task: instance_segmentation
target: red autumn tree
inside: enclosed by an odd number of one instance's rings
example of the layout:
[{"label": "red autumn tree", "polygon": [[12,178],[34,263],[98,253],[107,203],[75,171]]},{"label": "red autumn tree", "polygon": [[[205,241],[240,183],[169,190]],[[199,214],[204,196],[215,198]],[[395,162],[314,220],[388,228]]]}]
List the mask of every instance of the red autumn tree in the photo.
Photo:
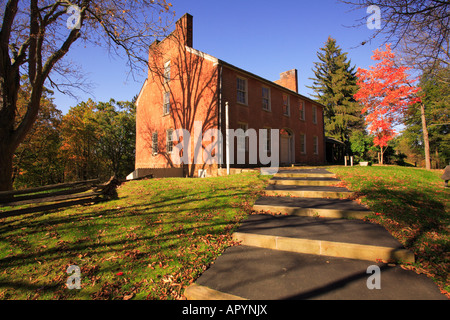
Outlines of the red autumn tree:
[{"label": "red autumn tree", "polygon": [[396,135],[395,126],[401,123],[404,113],[410,105],[420,101],[420,98],[416,94],[421,89],[414,85],[415,80],[408,79],[408,74],[405,72],[411,68],[401,66],[397,66],[395,62],[395,55],[391,50],[390,45],[386,45],[385,50],[376,49],[371,58],[375,61],[379,61],[375,66],[371,66],[367,69],[358,68],[357,74],[359,90],[353,97],[364,106],[361,112],[365,114],[365,120],[369,133],[374,136],[374,144],[380,147],[381,151],[381,158],[380,163],[383,164],[383,155],[386,149],[388,142]]}]

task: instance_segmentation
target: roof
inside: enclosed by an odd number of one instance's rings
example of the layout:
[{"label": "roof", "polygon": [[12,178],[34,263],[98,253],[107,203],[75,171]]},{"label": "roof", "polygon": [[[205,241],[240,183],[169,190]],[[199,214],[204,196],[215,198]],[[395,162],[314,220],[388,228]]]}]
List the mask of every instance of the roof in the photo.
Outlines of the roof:
[{"label": "roof", "polygon": [[217,58],[208,54],[193,48],[186,46],[186,50],[189,52],[211,61],[217,64],[233,69],[238,72],[242,73],[259,81],[264,82],[270,85],[278,88],[281,90],[285,91],[302,99],[310,102],[325,108],[325,106],[318,102],[300,94],[274,82],[252,73],[241,68],[235,66],[223,60]]}]

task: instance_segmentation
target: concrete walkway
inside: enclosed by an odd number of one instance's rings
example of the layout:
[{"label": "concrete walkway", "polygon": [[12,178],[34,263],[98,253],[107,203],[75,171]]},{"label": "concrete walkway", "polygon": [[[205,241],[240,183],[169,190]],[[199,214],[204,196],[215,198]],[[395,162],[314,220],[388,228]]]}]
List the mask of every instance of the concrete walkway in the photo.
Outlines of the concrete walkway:
[{"label": "concrete walkway", "polygon": [[367,208],[348,199],[354,193],[339,185],[339,180],[330,172],[322,168],[287,168],[280,171],[272,178],[264,196],[256,201],[253,208],[258,214],[249,216],[233,236],[242,245],[229,248],[198,278],[196,282],[185,290],[187,300],[225,300],[336,299],[342,300],[349,299],[402,299],[406,300],[447,299],[429,278],[401,268],[397,262],[414,262],[414,255],[406,249],[381,226],[359,220],[371,213]]}]

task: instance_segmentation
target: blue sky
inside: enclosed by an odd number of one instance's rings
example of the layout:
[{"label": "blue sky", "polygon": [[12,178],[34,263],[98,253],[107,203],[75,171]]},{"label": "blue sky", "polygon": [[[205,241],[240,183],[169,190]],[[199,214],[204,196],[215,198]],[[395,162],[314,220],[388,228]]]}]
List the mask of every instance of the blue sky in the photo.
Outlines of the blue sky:
[{"label": "blue sky", "polygon": [[[348,6],[336,0],[318,0],[314,1],[286,0],[270,1],[238,0],[169,0],[173,5],[173,9],[176,13],[175,21],[187,12],[194,16],[194,48],[270,80],[274,81],[278,79],[281,72],[296,68],[299,74],[299,93],[308,96],[312,94],[311,90],[305,87],[312,84],[312,74],[313,63],[317,61],[317,51],[323,46],[329,36],[335,38],[338,44],[357,67],[366,68],[372,64],[371,56],[373,51],[383,43],[381,38],[361,46],[361,42],[367,40],[376,31],[368,29],[365,25],[356,28],[351,26],[357,24],[357,20],[366,16],[365,10],[353,10]],[[128,76],[128,71],[125,61],[108,55],[104,49],[92,47],[85,47],[77,44],[69,54],[69,58],[82,67],[88,78],[95,85],[91,90],[93,95],[77,93],[79,100],[56,92],[54,96],[57,107],[65,113],[70,107],[90,98],[96,101],[107,101],[111,98],[118,100],[130,100],[139,92],[146,77],[145,71],[134,79]]]}]

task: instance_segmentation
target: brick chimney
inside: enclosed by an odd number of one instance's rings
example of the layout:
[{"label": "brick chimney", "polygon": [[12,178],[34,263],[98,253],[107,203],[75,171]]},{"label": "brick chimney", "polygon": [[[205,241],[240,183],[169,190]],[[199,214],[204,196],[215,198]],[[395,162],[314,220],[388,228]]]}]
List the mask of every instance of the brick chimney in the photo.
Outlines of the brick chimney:
[{"label": "brick chimney", "polygon": [[193,47],[193,16],[187,13],[186,12],[176,23],[176,27],[177,33],[181,35],[181,38],[185,45],[189,47]]},{"label": "brick chimney", "polygon": [[298,73],[297,69],[294,69],[287,71],[280,74],[280,78],[279,80],[275,81],[275,83],[298,93]]}]

